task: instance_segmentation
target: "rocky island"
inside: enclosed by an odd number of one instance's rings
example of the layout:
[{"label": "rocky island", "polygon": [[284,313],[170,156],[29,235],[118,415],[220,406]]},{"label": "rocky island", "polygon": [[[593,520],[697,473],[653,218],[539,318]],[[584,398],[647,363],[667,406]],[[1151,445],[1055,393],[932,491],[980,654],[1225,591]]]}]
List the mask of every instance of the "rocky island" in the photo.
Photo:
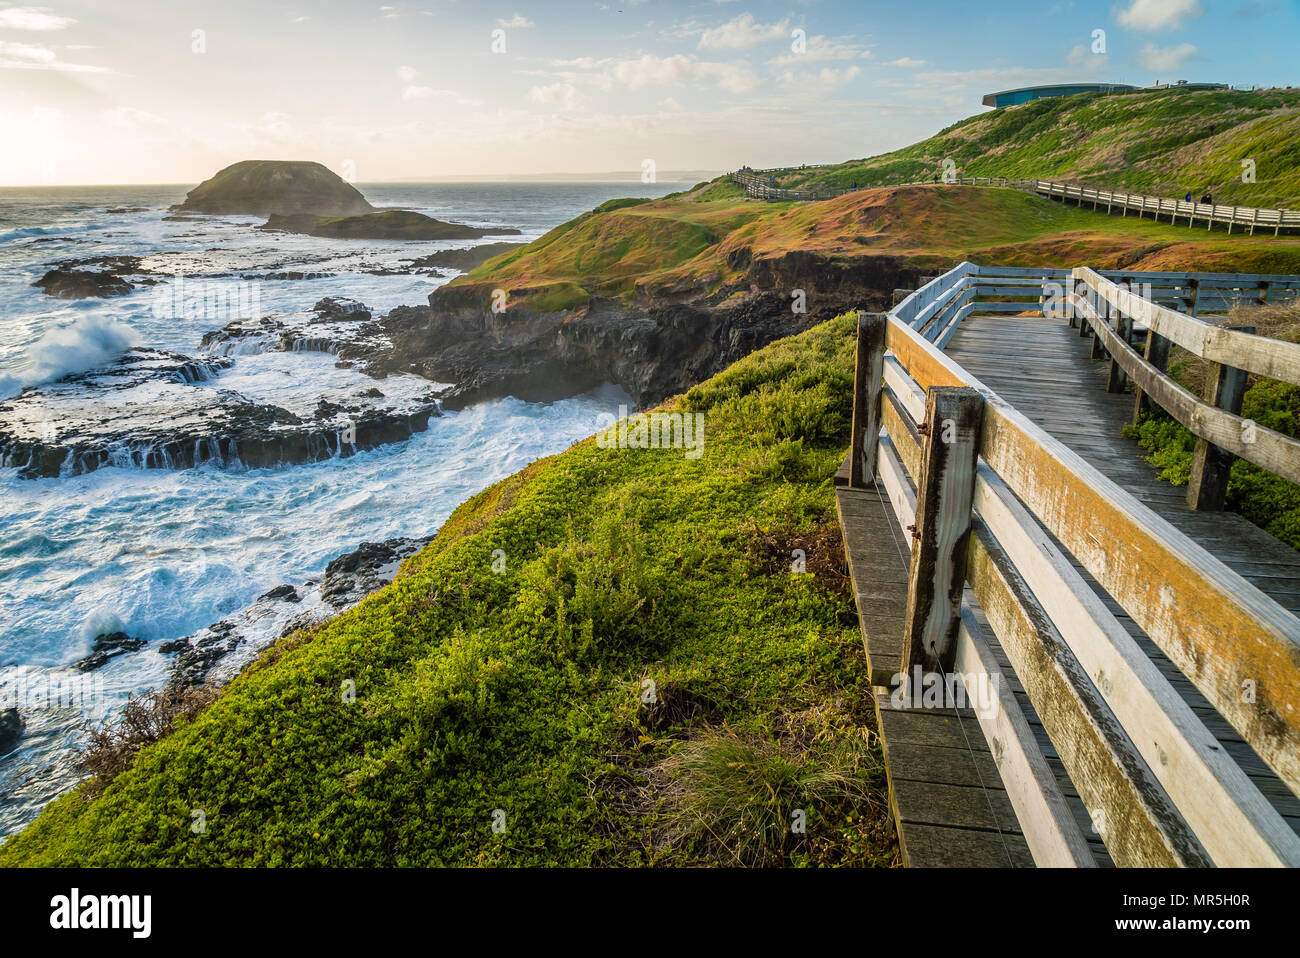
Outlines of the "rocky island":
[{"label": "rocky island", "polygon": [[321,164],[313,161],[247,160],[228,166],[189,192],[184,202],[170,208],[177,214],[255,215],[268,217],[262,229],[290,232],[326,238],[416,240],[476,239],[489,235],[519,235],[519,229],[480,228],[448,223],[408,210],[376,209],[356,188]]},{"label": "rocky island", "polygon": [[373,212],[374,208],[359,191],[320,163],[308,161],[247,160],[228,166],[190,191],[184,202],[173,207],[173,211],[181,213],[238,214],[263,216],[309,214],[320,216],[353,216]]}]

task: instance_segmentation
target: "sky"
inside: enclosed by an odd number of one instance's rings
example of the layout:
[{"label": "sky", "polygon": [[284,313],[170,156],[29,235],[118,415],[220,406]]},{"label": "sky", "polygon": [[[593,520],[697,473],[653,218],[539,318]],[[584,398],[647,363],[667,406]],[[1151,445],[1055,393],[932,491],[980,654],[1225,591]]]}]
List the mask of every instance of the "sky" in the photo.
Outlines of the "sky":
[{"label": "sky", "polygon": [[984,109],[979,100],[987,92],[1039,83],[1211,81],[1246,87],[1300,85],[1298,0],[988,0],[787,0],[783,2],[732,0],[420,0],[382,4],[357,0],[52,0],[49,7],[0,2],[0,185],[192,184],[241,159],[314,159],[356,182],[618,171],[718,170],[838,161],[894,150]]}]

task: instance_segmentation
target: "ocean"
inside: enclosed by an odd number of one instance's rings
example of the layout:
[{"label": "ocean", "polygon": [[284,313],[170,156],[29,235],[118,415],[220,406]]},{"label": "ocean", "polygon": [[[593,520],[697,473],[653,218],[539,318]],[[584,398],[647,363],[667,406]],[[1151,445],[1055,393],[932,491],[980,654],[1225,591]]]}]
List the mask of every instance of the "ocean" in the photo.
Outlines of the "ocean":
[{"label": "ocean", "polygon": [[[87,723],[102,724],[128,697],[165,684],[171,658],[156,651],[162,641],[184,637],[245,608],[273,587],[319,579],[328,561],[366,541],[432,535],[460,502],[494,482],[589,435],[628,398],[613,385],[549,405],[502,399],[447,413],[410,439],[342,458],[272,469],[114,467],[58,478],[20,479],[15,468],[0,468],[0,710],[17,706],[27,726],[17,750],[0,757],[0,837],[25,825],[45,804],[79,780],[75,757]],[[354,298],[379,315],[399,305],[418,305],[454,274],[424,275],[401,271],[411,259],[442,249],[533,238],[612,197],[665,195],[691,183],[386,184],[358,187],[375,206],[412,209],[459,224],[516,227],[524,235],[471,241],[411,242],[325,239],[257,231],[261,218],[228,216],[169,221],[167,207],[182,200],[188,187],[0,188],[0,403],[29,387],[101,367],[135,345],[202,357],[202,335],[223,323],[156,310],[158,286],[106,299],[58,300],[31,286],[57,261],[105,256],[139,256],[150,269],[189,282],[292,272],[321,275],[300,279],[255,279],[260,315],[303,312],[328,295]],[[312,405],[322,396],[375,384],[361,372],[337,368],[333,354],[308,351],[231,353],[232,365],[200,388],[220,388],[287,407]],[[148,645],[85,675],[72,668],[97,636],[115,632],[144,640]]]}]

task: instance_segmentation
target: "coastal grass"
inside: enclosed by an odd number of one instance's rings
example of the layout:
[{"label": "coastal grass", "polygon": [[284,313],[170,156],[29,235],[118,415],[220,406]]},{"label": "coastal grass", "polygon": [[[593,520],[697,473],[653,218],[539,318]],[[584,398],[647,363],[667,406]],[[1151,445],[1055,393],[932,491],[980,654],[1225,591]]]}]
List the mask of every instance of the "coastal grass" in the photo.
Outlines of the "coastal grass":
[{"label": "coastal grass", "polygon": [[[1287,544],[1300,551],[1300,486],[1245,460],[1237,459],[1231,468],[1225,506]],[[1160,469],[1160,477],[1179,487],[1189,481],[1196,436],[1158,407],[1135,426],[1126,427],[1126,432],[1149,451],[1148,461]],[[1300,387],[1251,374],[1243,399],[1241,416],[1292,438],[1300,438]],[[1259,335],[1300,343],[1300,305],[1291,303],[1260,307],[1237,307],[1224,319],[1225,323],[1254,325]],[[1201,395],[1209,363],[1175,346],[1170,354],[1169,374],[1188,390]]]},{"label": "coastal grass", "polygon": [[449,285],[509,290],[511,301],[557,309],[580,309],[593,294],[636,301],[685,290],[698,297],[748,290],[754,264],[798,254],[871,271],[874,262],[925,271],[946,269],[963,260],[1000,265],[1261,272],[1300,272],[1300,239],[1215,232],[1136,217],[1121,217],[1063,204],[1014,189],[937,186],[889,187],[860,191],[826,201],[769,203],[747,199],[725,178],[661,200],[612,201],[559,227],[534,242],[487,261]]},{"label": "coastal grass", "polygon": [[[1195,198],[1209,192],[1217,202],[1253,206],[1300,208],[1300,90],[1171,90],[1112,94],[1089,93],[1042,99],[981,113],[954,124],[933,137],[886,154],[822,167],[790,169],[776,173],[778,186],[797,189],[836,189],[897,184],[932,178],[950,158],[961,175],[1061,179],[1092,186],[1180,198],[1189,190]],[[1254,161],[1254,182],[1243,182],[1243,159]]]},{"label": "coastal grass", "polygon": [[[50,804],[34,823],[0,847],[0,865],[646,865],[650,864],[889,865],[897,858],[856,613],[845,580],[831,481],[848,440],[855,321],[842,316],[757,352],[661,408],[705,417],[703,455],[688,459],[681,449],[602,448],[591,438],[467,500],[392,583],[328,623],[284,638],[255,661],[212,703],[133,755],[130,766],[95,787],[82,786]],[[807,552],[807,573],[791,565],[797,547]]]}]

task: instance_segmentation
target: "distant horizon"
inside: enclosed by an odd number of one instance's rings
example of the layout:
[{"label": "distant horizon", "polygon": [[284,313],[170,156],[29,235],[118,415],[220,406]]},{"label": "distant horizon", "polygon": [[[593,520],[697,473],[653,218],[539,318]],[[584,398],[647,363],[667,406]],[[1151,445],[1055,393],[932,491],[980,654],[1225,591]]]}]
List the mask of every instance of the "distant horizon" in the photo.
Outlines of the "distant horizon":
[{"label": "distant horizon", "polygon": [[[423,177],[359,181],[349,184],[355,187],[405,185],[473,183],[513,183],[524,182],[547,183],[617,183],[642,184],[640,169],[623,171],[559,172],[524,174],[453,174]],[[42,190],[77,189],[99,187],[130,187],[193,188],[219,171],[215,170],[203,180],[183,182],[93,182],[46,184],[0,184],[0,190]],[[732,170],[668,170],[657,173],[655,180],[647,185],[659,182],[673,183],[694,182],[716,178]]]}]

